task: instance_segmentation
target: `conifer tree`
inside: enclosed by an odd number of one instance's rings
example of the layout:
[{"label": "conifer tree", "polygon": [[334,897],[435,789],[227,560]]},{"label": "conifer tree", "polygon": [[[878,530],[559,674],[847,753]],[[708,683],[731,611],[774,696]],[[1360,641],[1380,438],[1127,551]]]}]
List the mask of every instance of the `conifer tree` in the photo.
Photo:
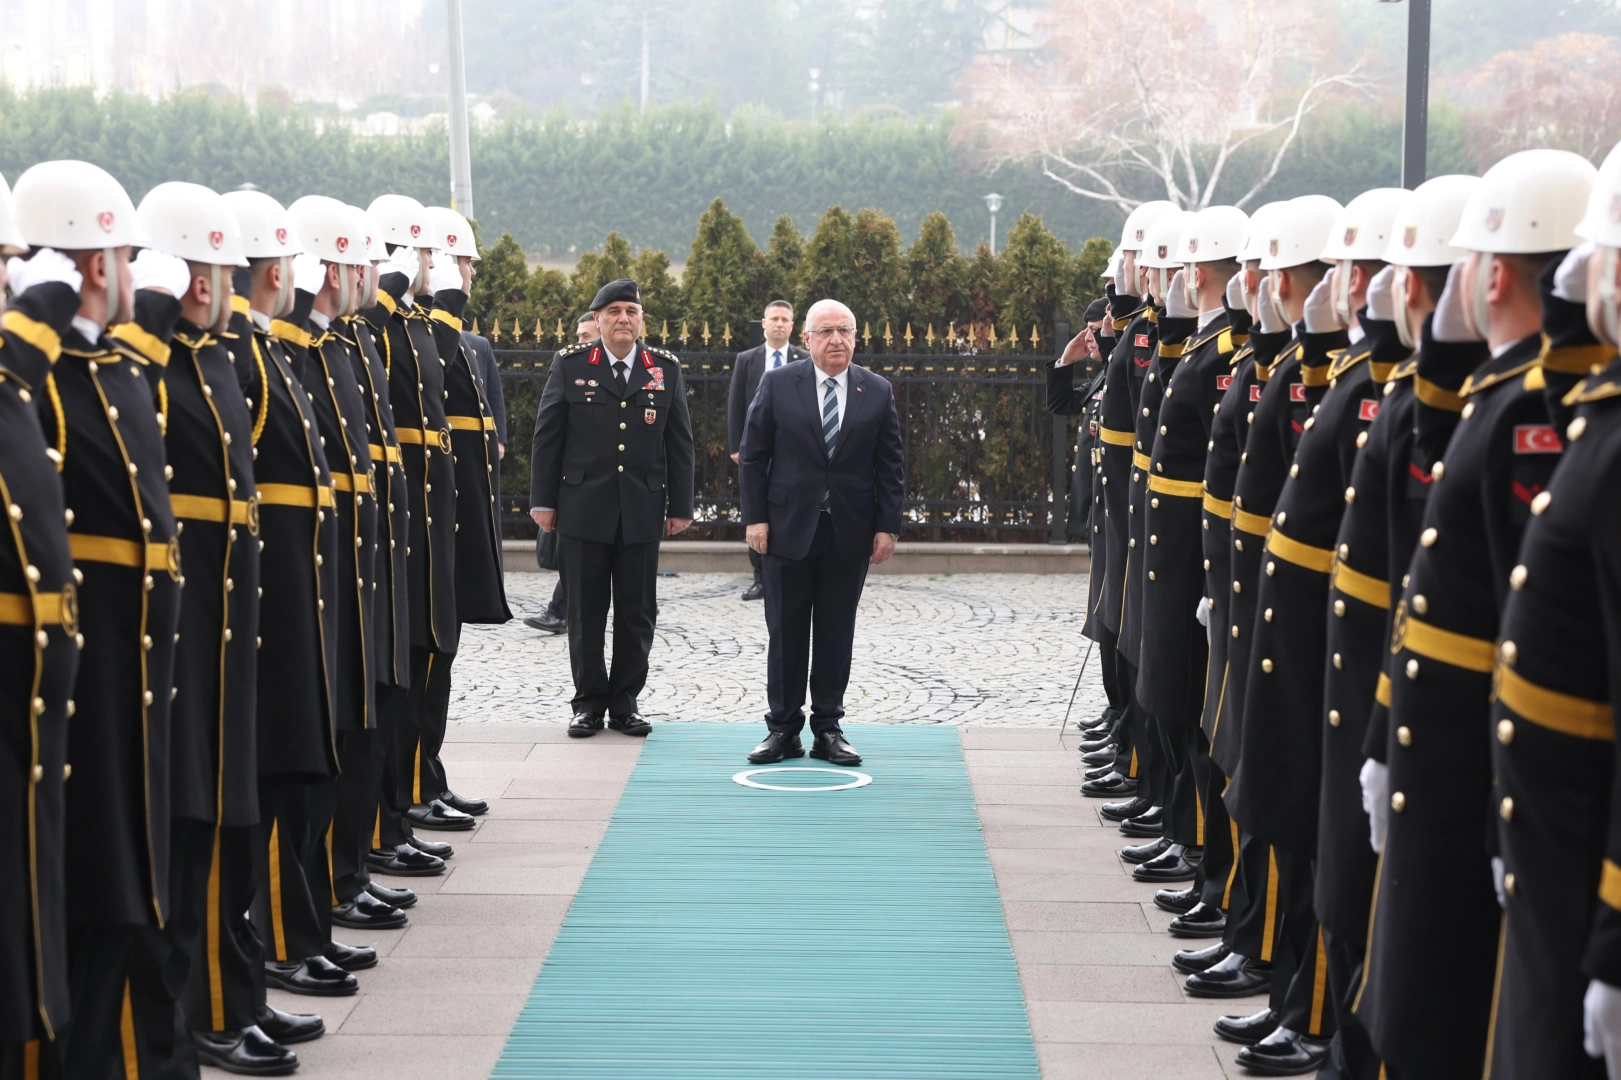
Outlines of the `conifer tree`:
[{"label": "conifer tree", "polygon": [[581,311],[585,310],[602,286],[612,281],[631,276],[632,252],[630,243],[615,230],[607,234],[601,252],[589,251],[581,256],[569,281],[571,300]]},{"label": "conifer tree", "polygon": [[796,292],[796,279],[804,251],[804,239],[788,214],[782,214],[776,220],[765,256],[764,272],[761,281],[764,300],[785,299],[794,304],[796,313],[802,313],[803,306],[802,299]]},{"label": "conifer tree", "polygon": [[711,335],[711,348],[721,348],[715,342],[721,339],[729,326],[734,344],[740,342],[746,320],[759,317],[752,302],[764,264],[764,258],[745,228],[742,219],[731,213],[720,198],[715,198],[699,220],[682,283],[682,299],[691,337],[696,340],[707,322]]},{"label": "conifer tree", "polygon": [[527,313],[533,304],[529,288],[530,278],[523,251],[510,233],[504,233],[494,245],[486,249],[478,266],[466,311],[466,321],[469,328],[476,319],[486,332],[494,320],[504,320]]},{"label": "conifer tree", "polygon": [[850,252],[851,287],[847,295],[835,297],[848,305],[856,314],[859,328],[864,333],[870,323],[875,349],[887,323],[895,335],[901,332],[905,314],[906,284],[900,248],[900,232],[893,218],[871,207],[860,210],[852,224]]},{"label": "conifer tree", "polygon": [[[825,211],[810,239],[805,245],[798,269],[796,293],[802,303],[795,308],[802,318],[804,309],[817,300],[830,297],[840,299],[854,309],[855,305],[849,299],[856,291],[853,268],[853,219],[840,205],[833,205]],[[862,312],[856,310],[856,316],[861,319]]]},{"label": "conifer tree", "polygon": [[960,320],[965,309],[965,289],[969,264],[958,252],[955,232],[943,213],[936,211],[924,219],[918,239],[908,250],[906,256],[906,271],[911,292],[908,317],[916,335],[923,335],[931,325],[937,334],[943,334],[951,322]]},{"label": "conifer tree", "polygon": [[637,281],[641,294],[645,323],[644,338],[662,344],[669,344],[661,335],[661,328],[668,323],[670,340],[674,340],[679,333],[682,311],[680,287],[671,274],[669,257],[661,250],[644,247],[633,262],[629,276]]},{"label": "conifer tree", "polygon": [[1000,266],[994,295],[997,303],[999,334],[1014,335],[1027,343],[1032,326],[1036,327],[1046,341],[1052,342],[1054,320],[1066,302],[1075,278],[1071,259],[1062,242],[1045,227],[1040,217],[1025,212],[1008,234],[1007,246],[999,257]]}]

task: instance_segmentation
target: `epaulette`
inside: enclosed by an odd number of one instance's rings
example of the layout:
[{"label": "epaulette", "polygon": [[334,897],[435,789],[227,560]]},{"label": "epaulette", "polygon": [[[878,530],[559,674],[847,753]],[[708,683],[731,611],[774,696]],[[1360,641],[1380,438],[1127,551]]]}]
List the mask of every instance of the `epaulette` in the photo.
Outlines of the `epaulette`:
[{"label": "epaulette", "polygon": [[1525,373],[1539,365],[1539,359],[1532,359],[1507,370],[1493,373],[1477,379],[1473,373],[1469,376],[1457,392],[1459,397],[1465,397]]},{"label": "epaulette", "polygon": [[560,348],[554,353],[553,358],[555,360],[559,359],[582,352],[596,344],[593,340],[588,342],[578,342]]},{"label": "epaulette", "polygon": [[1571,406],[1621,396],[1621,383],[1609,374],[1601,374],[1591,376],[1578,382],[1561,400],[1564,405]]},{"label": "epaulette", "polygon": [[1340,350],[1334,350],[1329,353],[1332,362],[1327,376],[1332,380],[1337,378],[1342,374],[1371,356],[1373,351],[1371,346],[1353,354],[1350,349]]},{"label": "epaulette", "polygon": [[172,335],[172,340],[194,351],[201,349],[215,342],[215,338],[208,332],[204,332],[200,338],[194,339],[188,335],[177,331]]},{"label": "epaulette", "polygon": [[1417,370],[1418,364],[1418,359],[1414,357],[1399,363],[1394,366],[1385,382],[1392,382],[1412,376]]},{"label": "epaulette", "polygon": [[676,363],[679,365],[679,358],[671,352],[661,347],[646,345],[645,348],[653,354]]}]

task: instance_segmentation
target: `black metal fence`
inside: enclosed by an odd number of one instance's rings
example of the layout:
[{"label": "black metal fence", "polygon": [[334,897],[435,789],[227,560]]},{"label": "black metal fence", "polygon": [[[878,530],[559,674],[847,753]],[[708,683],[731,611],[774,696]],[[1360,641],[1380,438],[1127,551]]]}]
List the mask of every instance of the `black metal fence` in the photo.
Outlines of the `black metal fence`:
[{"label": "black metal fence", "polygon": [[[1052,415],[1046,410],[1045,354],[863,354],[856,361],[888,379],[895,387],[907,467],[904,539],[1065,542],[1065,516],[1077,419]],[[689,535],[696,539],[741,539],[742,525],[736,470],[727,453],[727,401],[735,353],[680,352],[695,440],[696,522]],[[529,449],[539,394],[549,373],[552,350],[497,350],[507,414],[509,448],[501,469],[506,535],[531,538],[536,530],[528,515]]]}]

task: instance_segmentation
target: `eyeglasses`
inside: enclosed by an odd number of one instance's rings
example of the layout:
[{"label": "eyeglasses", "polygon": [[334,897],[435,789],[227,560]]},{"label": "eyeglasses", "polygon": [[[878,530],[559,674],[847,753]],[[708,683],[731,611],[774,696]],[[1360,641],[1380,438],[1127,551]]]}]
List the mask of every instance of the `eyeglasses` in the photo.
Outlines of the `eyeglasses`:
[{"label": "eyeglasses", "polygon": [[825,338],[835,337],[853,340],[856,334],[856,328],[852,326],[842,326],[840,327],[826,327],[807,331],[807,336],[821,335]]}]

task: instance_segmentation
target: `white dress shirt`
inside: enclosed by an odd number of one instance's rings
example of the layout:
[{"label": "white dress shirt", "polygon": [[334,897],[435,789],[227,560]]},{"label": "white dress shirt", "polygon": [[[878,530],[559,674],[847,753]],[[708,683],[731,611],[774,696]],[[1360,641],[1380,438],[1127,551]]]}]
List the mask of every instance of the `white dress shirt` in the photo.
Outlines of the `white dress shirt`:
[{"label": "white dress shirt", "polygon": [[820,422],[823,412],[826,388],[825,380],[830,377],[834,378],[836,384],[835,391],[840,428],[842,429],[845,415],[848,390],[849,370],[848,366],[836,376],[831,376],[812,361],[816,376],[815,395],[818,421]]},{"label": "white dress shirt", "polygon": [[613,366],[619,364],[625,364],[625,382],[627,386],[631,368],[630,359],[634,352],[634,348],[627,356],[622,358],[615,355],[605,341],[598,339],[609,359],[610,371],[612,371],[618,385],[619,372]]},{"label": "white dress shirt", "polygon": [[765,370],[772,370],[779,366],[783,366],[791,362],[791,357],[789,351],[790,346],[786,343],[779,349],[775,349],[767,343],[765,357]]}]

